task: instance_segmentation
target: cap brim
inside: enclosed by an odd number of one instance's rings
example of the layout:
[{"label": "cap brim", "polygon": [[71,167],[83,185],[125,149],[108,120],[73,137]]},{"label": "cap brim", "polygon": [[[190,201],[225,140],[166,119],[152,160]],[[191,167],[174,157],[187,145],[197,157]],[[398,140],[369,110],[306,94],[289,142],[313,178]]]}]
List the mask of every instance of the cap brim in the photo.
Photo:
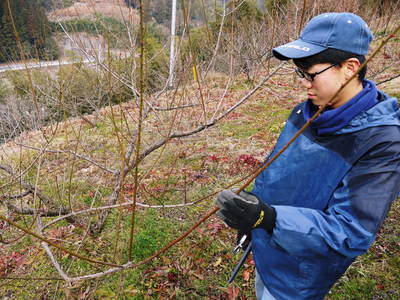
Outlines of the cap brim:
[{"label": "cap brim", "polygon": [[323,51],[328,48],[322,46],[310,43],[304,41],[300,39],[277,47],[272,50],[274,56],[281,60],[286,60],[300,58],[308,57],[314,55]]}]

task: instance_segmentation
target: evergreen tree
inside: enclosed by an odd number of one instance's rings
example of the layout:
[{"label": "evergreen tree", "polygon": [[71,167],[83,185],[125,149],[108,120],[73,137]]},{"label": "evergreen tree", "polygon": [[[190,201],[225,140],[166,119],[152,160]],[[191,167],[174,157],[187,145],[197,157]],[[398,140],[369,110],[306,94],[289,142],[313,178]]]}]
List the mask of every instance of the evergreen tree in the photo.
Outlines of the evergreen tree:
[{"label": "evergreen tree", "polygon": [[139,1],[137,0],[124,0],[127,5],[136,9],[139,7]]},{"label": "evergreen tree", "polygon": [[50,28],[47,17],[44,10],[36,0],[0,0],[0,62],[15,60],[26,58],[53,59],[57,58],[57,46],[51,36]]}]

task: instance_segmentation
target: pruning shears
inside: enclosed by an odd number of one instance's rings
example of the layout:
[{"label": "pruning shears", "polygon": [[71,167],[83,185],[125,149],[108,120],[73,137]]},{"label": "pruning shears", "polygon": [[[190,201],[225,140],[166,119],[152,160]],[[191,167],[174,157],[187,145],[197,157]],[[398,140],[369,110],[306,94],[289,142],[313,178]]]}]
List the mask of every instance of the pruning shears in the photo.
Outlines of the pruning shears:
[{"label": "pruning shears", "polygon": [[243,245],[247,238],[247,236],[245,233],[241,238],[237,245],[236,246],[233,250],[234,255],[235,254],[241,250],[243,249]]},{"label": "pruning shears", "polygon": [[[246,260],[251,250],[252,242],[251,240],[248,245],[240,259],[238,263],[232,272],[232,274],[228,281],[228,284],[232,283],[235,278],[237,275],[240,269]],[[241,249],[243,248],[243,244],[245,241],[247,237],[246,235],[243,235],[236,247],[234,248],[233,252],[236,253]]]}]

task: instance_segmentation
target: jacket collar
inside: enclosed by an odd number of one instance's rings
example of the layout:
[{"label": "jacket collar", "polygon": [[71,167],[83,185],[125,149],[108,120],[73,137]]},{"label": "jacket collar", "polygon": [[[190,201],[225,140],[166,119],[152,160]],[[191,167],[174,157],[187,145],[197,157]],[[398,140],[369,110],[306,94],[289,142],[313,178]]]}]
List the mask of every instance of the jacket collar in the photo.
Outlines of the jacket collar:
[{"label": "jacket collar", "polygon": [[[378,93],[375,83],[369,80],[363,80],[363,90],[347,102],[338,108],[324,111],[319,117],[315,119],[311,125],[311,127],[316,129],[318,135],[331,134],[341,129],[347,125],[358,115],[370,109],[378,103],[377,97]],[[304,118],[308,121],[318,109],[318,107],[313,104],[312,101],[308,100],[305,105],[303,112]]]}]

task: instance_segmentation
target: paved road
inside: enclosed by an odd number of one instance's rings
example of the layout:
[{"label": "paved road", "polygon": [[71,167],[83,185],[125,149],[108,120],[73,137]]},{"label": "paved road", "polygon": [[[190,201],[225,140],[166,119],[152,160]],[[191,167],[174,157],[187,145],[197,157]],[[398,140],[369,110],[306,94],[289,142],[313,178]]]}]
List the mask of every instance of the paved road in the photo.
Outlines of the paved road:
[{"label": "paved road", "polygon": [[48,67],[66,65],[75,63],[79,62],[84,63],[92,63],[96,61],[94,58],[92,59],[88,59],[76,61],[45,61],[37,62],[15,63],[6,63],[0,64],[0,73],[12,70],[20,70],[36,68],[44,68]]}]

